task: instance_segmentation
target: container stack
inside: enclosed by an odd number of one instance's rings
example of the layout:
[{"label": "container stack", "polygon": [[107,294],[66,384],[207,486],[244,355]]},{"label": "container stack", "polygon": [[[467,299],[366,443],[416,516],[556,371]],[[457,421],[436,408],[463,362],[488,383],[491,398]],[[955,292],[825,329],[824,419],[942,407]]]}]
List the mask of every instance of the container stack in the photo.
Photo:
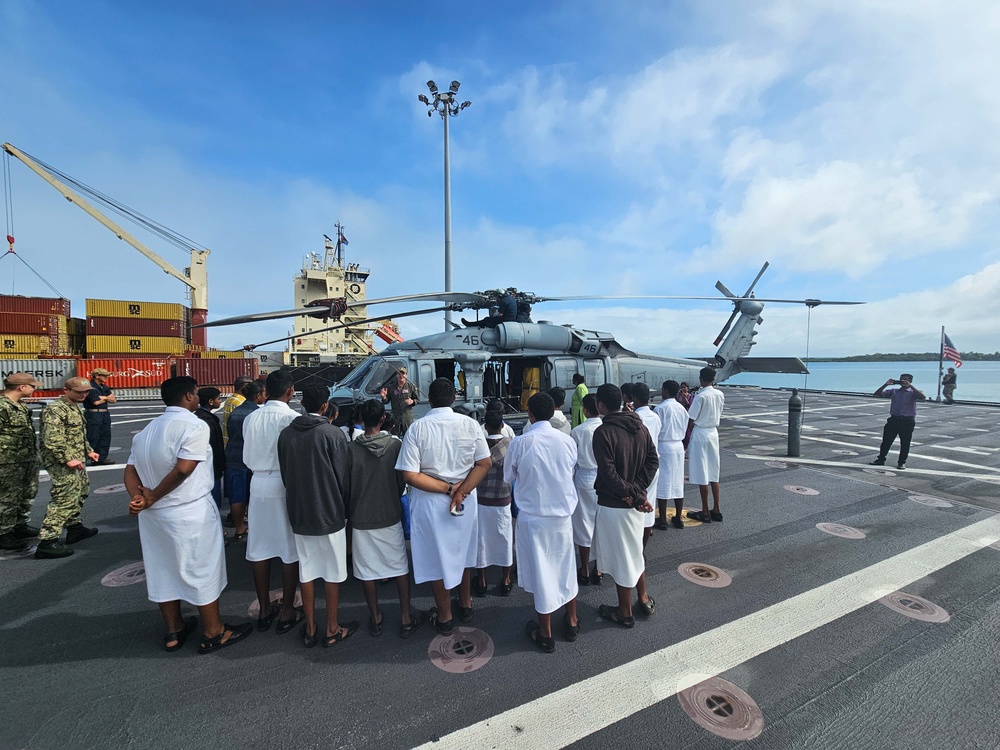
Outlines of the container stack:
[{"label": "container stack", "polygon": [[86,350],[89,358],[172,356],[182,355],[190,347],[190,309],[181,304],[136,301],[86,299]]},{"label": "container stack", "polygon": [[40,357],[54,357],[69,356],[71,352],[68,330],[68,320],[70,313],[70,300],[55,298],[31,297],[8,295],[0,295],[0,359],[30,359]]},{"label": "container stack", "polygon": [[257,359],[242,358],[237,359],[229,358],[181,358],[173,360],[173,375],[178,376],[191,376],[202,386],[209,385],[231,390],[236,377],[245,375],[256,380],[259,373],[259,364]]}]

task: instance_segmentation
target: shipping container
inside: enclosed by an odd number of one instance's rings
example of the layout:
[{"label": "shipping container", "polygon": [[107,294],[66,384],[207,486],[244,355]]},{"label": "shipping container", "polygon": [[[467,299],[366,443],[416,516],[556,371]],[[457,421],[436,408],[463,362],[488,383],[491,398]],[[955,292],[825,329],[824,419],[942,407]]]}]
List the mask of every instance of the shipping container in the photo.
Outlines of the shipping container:
[{"label": "shipping container", "polygon": [[187,309],[184,305],[171,303],[113,300],[106,300],[86,299],[86,315],[88,319],[93,317],[104,318],[120,318],[154,320],[169,320],[184,323],[188,314]]},{"label": "shipping container", "polygon": [[72,336],[86,336],[86,320],[82,318],[67,318],[67,333]]},{"label": "shipping container", "polygon": [[46,315],[31,313],[3,313],[0,317],[0,332],[16,334],[67,334],[67,317],[57,315]]},{"label": "shipping container", "polygon": [[77,360],[73,359],[5,359],[0,362],[0,374],[4,378],[15,372],[26,372],[42,382],[44,389],[62,391],[65,380],[77,374]]},{"label": "shipping container", "polygon": [[29,297],[10,295],[0,295],[0,313],[25,313],[47,315],[58,315],[68,317],[70,313],[70,301],[66,299],[35,297]]},{"label": "shipping container", "polygon": [[181,321],[122,318],[113,318],[91,317],[86,319],[86,334],[92,336],[154,336],[183,338],[185,334],[185,326]]},{"label": "shipping container", "polygon": [[118,356],[143,356],[169,354],[174,355],[183,353],[187,346],[182,338],[143,336],[86,336],[86,347],[88,354],[95,352],[109,352]]},{"label": "shipping container", "polygon": [[170,364],[166,358],[139,358],[112,357],[108,358],[90,358],[78,361],[76,365],[76,375],[89,378],[94,369],[102,368],[111,372],[106,385],[113,389],[158,388],[163,381],[171,377]]},{"label": "shipping container", "polygon": [[181,358],[173,360],[174,376],[189,376],[195,378],[199,385],[232,386],[237,377],[243,375],[256,378],[259,373],[257,359],[221,359],[199,358]]},{"label": "shipping container", "polygon": [[224,350],[206,349],[200,356],[201,358],[208,359],[244,359],[244,350]]},{"label": "shipping container", "polygon": [[279,369],[284,363],[284,357],[285,353],[282,351],[270,351],[255,350],[243,352],[245,358],[258,360],[259,373],[266,374]]},{"label": "shipping container", "polygon": [[52,355],[68,354],[69,345],[68,338],[65,334],[12,334],[0,333],[0,352],[7,354],[23,355],[24,358],[31,358],[39,354],[54,356]]}]

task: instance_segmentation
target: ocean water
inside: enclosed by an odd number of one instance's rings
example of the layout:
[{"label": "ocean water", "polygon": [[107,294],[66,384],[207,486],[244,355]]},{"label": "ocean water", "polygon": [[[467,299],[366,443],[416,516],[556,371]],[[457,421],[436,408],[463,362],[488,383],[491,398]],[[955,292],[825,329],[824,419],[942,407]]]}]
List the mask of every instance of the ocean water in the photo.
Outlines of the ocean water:
[{"label": "ocean water", "polygon": [[[926,394],[928,399],[936,399],[938,392],[938,362],[813,362],[808,365],[810,372],[809,376],[754,373],[743,373],[727,380],[726,384],[741,385],[756,385],[767,387],[801,388],[872,393],[889,378],[898,379],[903,372],[914,375],[914,385]],[[957,401],[968,400],[1000,403],[1000,361],[970,361],[957,368],[957,388],[954,396]],[[945,371],[953,364],[945,363]]]}]

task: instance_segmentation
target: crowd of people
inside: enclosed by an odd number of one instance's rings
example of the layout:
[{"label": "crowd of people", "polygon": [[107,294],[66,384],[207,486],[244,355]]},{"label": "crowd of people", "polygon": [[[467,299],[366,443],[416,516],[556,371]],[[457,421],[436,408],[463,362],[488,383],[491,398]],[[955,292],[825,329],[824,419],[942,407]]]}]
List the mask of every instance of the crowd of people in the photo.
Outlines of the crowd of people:
[{"label": "crowd of people", "polygon": [[[598,609],[601,617],[627,629],[655,613],[656,603],[646,587],[644,549],[654,528],[683,528],[684,443],[690,426],[691,481],[701,486],[702,510],[686,514],[704,523],[720,522],[718,426],[723,404],[711,368],[704,368],[694,401],[684,404],[680,383],[663,382],[661,403],[653,410],[646,384],[603,384],[591,394],[580,376],[574,383],[572,424],[561,411],[567,394],[561,387],[533,394],[527,402],[528,423],[518,436],[504,420],[502,401],[488,405],[483,424],[454,411],[454,381],[439,377],[428,388],[429,413],[388,431],[386,402],[410,410],[418,395],[402,374],[394,389],[358,406],[341,429],[326,386],[306,386],[300,396],[302,415],[290,406],[296,390],[288,372],[271,372],[264,383],[242,379],[222,408],[219,388],[199,386],[191,377],[173,377],[161,385],[165,411],[134,437],[124,477],[130,515],[137,516],[149,599],[158,604],[165,626],[164,649],[178,651],[197,628],[197,617],[182,615],[182,601],[197,607],[203,628],[198,653],[210,653],[272,628],[281,636],[301,625],[302,645],[332,647],[359,631],[358,621],[340,619],[340,586],[351,574],[363,584],[370,636],[380,637],[386,624],[377,584],[394,582],[399,604],[398,634],[405,639],[426,624],[442,635],[473,620],[473,598],[489,595],[488,568],[500,568],[493,593],[509,597],[515,581],[533,597],[533,615],[524,633],[543,653],[555,650],[555,629],[571,642],[581,635],[576,602],[580,586],[601,585],[606,574],[615,581],[616,599]],[[68,544],[94,532],[80,524],[86,458],[100,460],[87,442],[79,404],[91,390],[91,383],[78,378],[67,380],[65,395],[42,411],[43,460],[53,477],[53,502],[39,535],[40,546],[67,526]],[[222,620],[218,601],[228,582],[225,545],[244,541],[259,608],[257,623],[229,624]],[[36,385],[17,375],[7,378],[3,419],[21,419],[35,435],[20,400]],[[26,511],[20,506],[0,517],[5,544],[25,536]],[[425,613],[411,607],[411,584],[429,583],[435,606]],[[326,605],[326,623],[315,619],[315,582],[322,581]],[[272,603],[270,587],[273,561],[281,566],[282,595]],[[57,502],[57,484],[74,482],[74,504]],[[233,536],[223,534],[222,494],[228,497]],[[409,555],[404,530],[404,493],[408,501]],[[66,450],[54,455],[57,426]]]}]

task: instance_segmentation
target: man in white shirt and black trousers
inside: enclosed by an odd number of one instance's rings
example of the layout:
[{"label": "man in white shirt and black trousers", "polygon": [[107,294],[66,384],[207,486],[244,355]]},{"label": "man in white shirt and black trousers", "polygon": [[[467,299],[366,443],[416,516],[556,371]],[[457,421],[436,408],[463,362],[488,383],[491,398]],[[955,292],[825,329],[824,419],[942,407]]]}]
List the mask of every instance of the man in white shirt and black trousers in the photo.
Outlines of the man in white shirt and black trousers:
[{"label": "man in white shirt and black trousers", "polygon": [[511,442],[504,463],[504,482],[515,483],[519,511],[516,541],[519,584],[533,596],[538,621],[529,621],[526,627],[527,636],[545,653],[553,653],[555,646],[551,623],[552,613],[565,605],[564,633],[568,642],[576,641],[580,629],[576,605],[578,590],[573,539],[572,515],[579,501],[572,481],[577,459],[577,446],[573,439],[556,428],[550,421],[555,411],[554,400],[546,393],[536,393],[528,401],[529,429]]},{"label": "man in white shirt and black trousers", "polygon": [[222,622],[219,610],[219,598],[227,583],[220,515],[211,494],[214,481],[208,426],[192,414],[199,404],[196,380],[183,376],[169,379],[161,384],[161,396],[167,408],[135,437],[123,480],[130,497],[129,515],[137,516],[149,599],[158,603],[167,630],[164,645],[168,652],[179,651],[198,623],[195,617],[182,618],[180,606],[181,599],[197,606],[203,620],[203,634],[198,653],[206,654],[236,643],[252,633],[252,624],[230,625]]}]

